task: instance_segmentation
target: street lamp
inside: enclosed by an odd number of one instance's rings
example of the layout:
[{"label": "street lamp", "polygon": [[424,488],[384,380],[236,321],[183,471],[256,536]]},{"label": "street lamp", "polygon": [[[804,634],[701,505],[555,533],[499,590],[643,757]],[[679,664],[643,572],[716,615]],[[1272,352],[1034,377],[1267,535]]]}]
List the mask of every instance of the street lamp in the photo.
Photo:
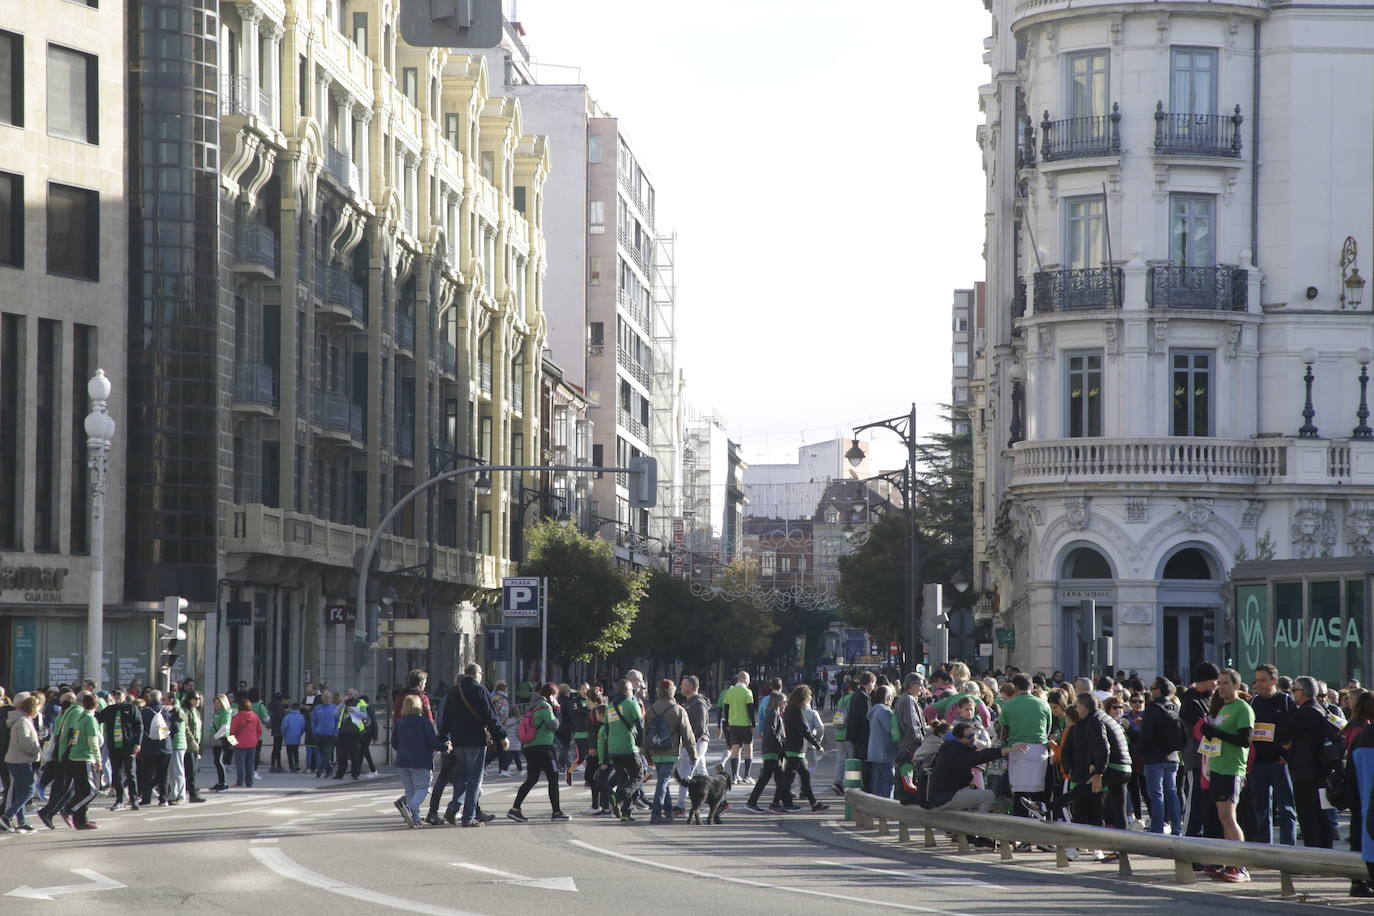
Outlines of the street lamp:
[{"label": "street lamp", "polygon": [[1338,263],[1342,272],[1342,283],[1339,298],[1342,309],[1358,310],[1362,302],[1363,292],[1366,281],[1359,274],[1356,262],[1358,257],[1357,245],[1353,237],[1347,236],[1344,241]]},{"label": "street lamp", "polygon": [[86,664],[87,676],[100,687],[103,656],[103,607],[104,573],[103,550],[104,531],[103,512],[108,453],[117,427],[106,407],[112,386],[102,369],[98,369],[88,383],[88,395],[91,401],[91,409],[83,423],[88,439],[88,465],[90,472],[91,519],[90,528],[90,581],[88,593],[87,650]]},{"label": "street lamp", "polygon": [[[897,434],[907,449],[907,461],[902,480],[907,540],[907,561],[905,575],[904,616],[905,639],[904,644],[909,671],[922,656],[917,627],[917,604],[919,592],[919,571],[917,525],[915,501],[915,472],[917,460],[917,425],[916,408],[914,402],[908,415],[868,423],[854,428],[855,437],[865,429],[880,428],[887,429]],[[857,467],[866,456],[855,438],[845,456],[852,466]]]},{"label": "street lamp", "polygon": [[1306,393],[1305,405],[1302,414],[1305,423],[1299,428],[1298,437],[1303,438],[1318,438],[1318,428],[1313,422],[1315,415],[1315,411],[1312,398],[1312,391],[1314,375],[1312,366],[1318,357],[1318,353],[1314,348],[1308,347],[1302,351],[1301,358],[1306,367],[1304,378]]}]

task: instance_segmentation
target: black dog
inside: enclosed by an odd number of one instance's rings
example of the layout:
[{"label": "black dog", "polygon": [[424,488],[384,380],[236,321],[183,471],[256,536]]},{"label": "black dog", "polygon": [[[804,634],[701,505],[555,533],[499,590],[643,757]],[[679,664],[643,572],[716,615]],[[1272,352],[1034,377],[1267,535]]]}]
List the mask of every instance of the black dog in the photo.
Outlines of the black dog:
[{"label": "black dog", "polygon": [[[723,765],[717,764],[712,775],[698,774],[691,777],[686,783],[691,804],[686,823],[702,823],[700,812],[704,803],[708,812],[706,824],[721,824],[720,814],[729,786],[729,782]],[[678,777],[679,784],[685,781]]]}]

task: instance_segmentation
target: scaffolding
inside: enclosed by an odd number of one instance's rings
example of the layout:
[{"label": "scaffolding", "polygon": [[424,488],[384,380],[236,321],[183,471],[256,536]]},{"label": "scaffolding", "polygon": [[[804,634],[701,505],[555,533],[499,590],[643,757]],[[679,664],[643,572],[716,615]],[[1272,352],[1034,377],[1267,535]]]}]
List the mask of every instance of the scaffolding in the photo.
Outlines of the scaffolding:
[{"label": "scaffolding", "polygon": [[676,306],[675,253],[676,237],[674,233],[656,237],[653,276],[652,368],[650,410],[651,449],[658,462],[658,484],[657,505],[651,514],[651,532],[666,541],[670,538],[674,519],[683,516],[683,446],[682,387],[677,364],[675,318]]}]

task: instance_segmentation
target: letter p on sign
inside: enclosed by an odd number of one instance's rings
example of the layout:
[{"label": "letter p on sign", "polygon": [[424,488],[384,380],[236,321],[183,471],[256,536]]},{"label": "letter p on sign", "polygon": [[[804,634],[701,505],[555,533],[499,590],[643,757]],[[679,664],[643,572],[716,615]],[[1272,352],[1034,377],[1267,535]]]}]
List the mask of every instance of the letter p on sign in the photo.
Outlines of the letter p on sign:
[{"label": "letter p on sign", "polygon": [[503,603],[503,617],[507,620],[518,620],[523,619],[538,620],[540,606],[540,580],[535,577],[505,577],[503,581],[502,589]]}]

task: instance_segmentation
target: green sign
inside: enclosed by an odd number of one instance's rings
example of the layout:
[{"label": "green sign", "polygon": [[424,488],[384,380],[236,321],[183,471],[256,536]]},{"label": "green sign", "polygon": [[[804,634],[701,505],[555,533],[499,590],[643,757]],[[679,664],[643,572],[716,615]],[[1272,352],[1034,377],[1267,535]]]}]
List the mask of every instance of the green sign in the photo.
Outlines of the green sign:
[{"label": "green sign", "polygon": [[1007,648],[1016,648],[1016,636],[1014,628],[996,628],[996,640],[998,645]]},{"label": "green sign", "polygon": [[1268,646],[1267,632],[1269,628],[1268,585],[1248,585],[1236,587],[1237,627],[1237,636],[1235,644],[1238,648],[1237,654],[1242,672],[1253,672],[1258,665],[1273,662]]},{"label": "green sign", "polygon": [[14,691],[29,689],[37,684],[36,673],[37,654],[36,650],[37,622],[35,618],[15,618],[12,625],[13,629],[11,676]]}]

